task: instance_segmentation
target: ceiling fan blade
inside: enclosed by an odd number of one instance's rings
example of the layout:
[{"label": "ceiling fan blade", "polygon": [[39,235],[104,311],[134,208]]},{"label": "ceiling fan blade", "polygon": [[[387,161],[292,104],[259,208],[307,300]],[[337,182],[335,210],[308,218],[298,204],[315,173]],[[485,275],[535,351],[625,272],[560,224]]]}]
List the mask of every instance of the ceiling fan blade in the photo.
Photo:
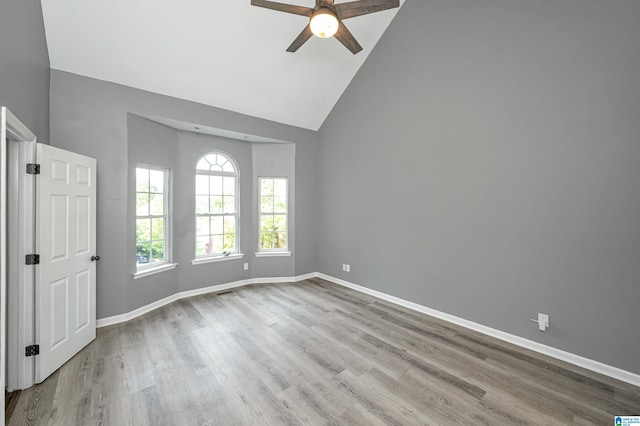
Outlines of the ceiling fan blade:
[{"label": "ceiling fan blade", "polygon": [[363,15],[399,7],[399,0],[359,0],[335,5],[335,8],[340,19],[347,19]]},{"label": "ceiling fan blade", "polygon": [[338,30],[334,36],[340,42],[355,55],[362,50],[362,48],[355,38],[350,32],[345,25],[341,22]]},{"label": "ceiling fan blade", "polygon": [[251,0],[251,5],[261,7],[278,11],[300,15],[310,17],[315,9],[306,7],[281,3],[265,0]]},{"label": "ceiling fan blade", "polygon": [[293,42],[286,50],[288,52],[296,52],[313,34],[311,30],[308,24]]}]

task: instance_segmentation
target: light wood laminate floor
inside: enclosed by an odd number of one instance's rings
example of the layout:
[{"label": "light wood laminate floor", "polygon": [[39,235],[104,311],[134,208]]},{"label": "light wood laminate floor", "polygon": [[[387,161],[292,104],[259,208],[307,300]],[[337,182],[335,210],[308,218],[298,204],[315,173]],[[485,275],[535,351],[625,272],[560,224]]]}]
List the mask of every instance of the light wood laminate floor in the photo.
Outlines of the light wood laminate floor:
[{"label": "light wood laminate floor", "polygon": [[319,279],[293,284],[255,285],[178,301],[124,324],[98,329],[98,338],[41,384],[22,392],[9,424],[92,425],[323,425],[416,425],[508,425],[543,424],[610,425],[615,415],[640,414],[640,389],[575,367]]}]

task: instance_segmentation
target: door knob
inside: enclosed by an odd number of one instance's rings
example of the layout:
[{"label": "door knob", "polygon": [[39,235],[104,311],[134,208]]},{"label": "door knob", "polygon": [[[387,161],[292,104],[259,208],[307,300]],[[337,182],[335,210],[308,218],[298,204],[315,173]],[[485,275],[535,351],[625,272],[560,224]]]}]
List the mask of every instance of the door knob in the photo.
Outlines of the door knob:
[{"label": "door knob", "polygon": [[91,261],[98,261],[100,260],[100,256],[95,255],[91,257]]}]

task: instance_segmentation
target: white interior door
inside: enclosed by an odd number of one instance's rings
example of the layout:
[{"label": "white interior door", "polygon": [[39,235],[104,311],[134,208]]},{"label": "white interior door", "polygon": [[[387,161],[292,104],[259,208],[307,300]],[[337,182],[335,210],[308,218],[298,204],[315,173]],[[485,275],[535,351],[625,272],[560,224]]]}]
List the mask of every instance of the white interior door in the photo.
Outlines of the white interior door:
[{"label": "white interior door", "polygon": [[35,381],[40,383],[96,337],[96,252],[96,160],[85,156],[42,144],[37,144],[37,158],[40,165],[40,174],[36,187],[36,246],[40,257],[37,269],[36,302],[36,340],[39,345],[39,355],[36,362]]}]

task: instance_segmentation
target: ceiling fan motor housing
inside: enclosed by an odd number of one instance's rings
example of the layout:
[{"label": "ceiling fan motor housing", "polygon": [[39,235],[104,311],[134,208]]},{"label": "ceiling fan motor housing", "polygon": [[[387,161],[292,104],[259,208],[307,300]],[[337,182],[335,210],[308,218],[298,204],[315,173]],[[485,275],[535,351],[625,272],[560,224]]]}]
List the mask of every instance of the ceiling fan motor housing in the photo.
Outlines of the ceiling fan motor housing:
[{"label": "ceiling fan motor housing", "polygon": [[251,5],[288,13],[305,16],[311,19],[307,25],[288,48],[286,52],[295,52],[308,40],[314,35],[324,38],[334,37],[350,51],[354,54],[362,51],[362,47],[342,22],[342,20],[399,7],[401,0],[356,0],[338,4],[334,4],[334,0],[317,0],[314,8],[288,4],[267,0],[251,0]]},{"label": "ceiling fan motor housing", "polygon": [[321,38],[328,38],[333,36],[337,31],[340,25],[340,21],[336,13],[327,7],[318,7],[313,13],[310,19],[310,27],[313,34]]}]

